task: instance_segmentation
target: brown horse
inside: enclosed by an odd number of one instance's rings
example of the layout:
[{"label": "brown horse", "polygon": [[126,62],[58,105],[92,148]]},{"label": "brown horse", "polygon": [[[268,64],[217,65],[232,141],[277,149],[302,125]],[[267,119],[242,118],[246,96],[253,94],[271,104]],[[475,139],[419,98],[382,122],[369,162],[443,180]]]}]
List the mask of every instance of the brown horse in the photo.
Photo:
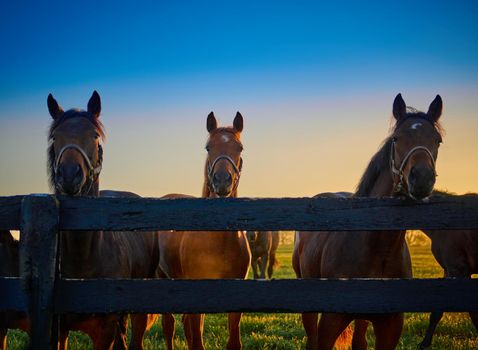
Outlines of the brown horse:
[{"label": "brown horse", "polygon": [[[100,120],[101,103],[99,94],[95,91],[89,100],[87,111],[72,109],[64,112],[52,95],[48,95],[48,107],[53,120],[50,127],[49,135],[48,164],[50,185],[58,195],[99,197],[99,177],[102,164],[102,150],[101,141],[104,137],[103,127]],[[157,242],[157,233],[153,232],[140,233],[91,231],[83,232],[61,231],[61,277],[66,278],[153,278],[157,276],[156,272],[159,261]],[[83,331],[91,337],[94,349],[111,349],[114,342],[115,348],[122,349],[126,348],[126,315],[112,314],[79,315],[67,314],[60,318],[60,348],[66,349],[69,330]],[[133,333],[130,348],[142,349],[142,338],[149,322],[155,318],[147,315],[132,315]],[[138,197],[131,193],[108,191],[106,196],[123,196]]]},{"label": "brown horse", "polygon": [[[466,278],[470,278],[472,274],[478,273],[478,230],[422,230],[432,240],[432,251],[435,258],[444,270],[444,277]],[[419,345],[420,349],[425,349],[431,345],[434,332],[443,315],[443,312],[433,312],[430,316],[430,321],[424,339]],[[476,329],[478,330],[478,313],[470,311],[469,315]],[[434,191],[433,195],[439,197],[448,196],[453,196],[453,194],[441,191]],[[477,196],[477,194],[467,194],[471,196]]]},{"label": "brown horse", "polygon": [[[245,235],[242,231],[230,232],[226,231],[212,232],[166,231],[159,234],[160,259],[160,266],[168,278],[201,279],[246,278],[250,261],[250,251]],[[241,153],[243,148],[240,138],[243,127],[243,118],[238,112],[231,127],[218,127],[216,119],[211,111],[207,119],[207,129],[209,133],[206,149],[208,153],[204,173],[203,198],[236,197],[242,165]],[[183,322],[187,341],[190,349],[204,349],[202,337],[204,322],[204,314],[188,314],[183,316]],[[241,313],[230,313],[228,319],[229,338],[226,349],[241,349],[240,332],[240,325]],[[169,320],[168,330],[173,330],[170,334],[171,338],[174,333],[174,319],[169,315],[165,315],[165,319]],[[182,195],[168,195],[163,198],[191,197]],[[167,342],[172,345],[172,338]]]},{"label": "brown horse", "polygon": [[[269,279],[272,278],[273,270],[278,263],[276,257],[276,253],[279,243],[279,232],[275,231],[247,231],[247,236],[251,251],[252,257],[251,264],[255,280],[256,279],[260,278],[265,280],[266,268]],[[260,262],[260,275],[258,271],[258,265]]]},{"label": "brown horse", "polygon": [[[400,94],[394,99],[393,112],[396,122],[391,134],[370,162],[358,186],[355,196],[364,197],[405,196],[419,200],[431,195],[435,181],[435,163],[441,138],[439,121],[442,111],[442,100],[438,95],[431,104],[427,113],[418,112],[407,108]],[[393,231],[379,232],[375,231],[345,232],[324,232],[297,232],[293,258],[293,266],[298,278],[410,278],[412,274],[410,256],[405,240],[405,231]],[[373,325],[376,337],[375,349],[395,349],[399,340],[403,325],[403,314],[323,314],[317,327],[317,313],[304,313],[302,317],[305,330],[307,334],[307,349],[332,349],[336,341],[352,320],[370,320]],[[367,327],[365,322],[359,321],[361,336],[354,338],[354,349],[366,349],[367,346],[363,329]]]},{"label": "brown horse", "polygon": [[[15,240],[9,230],[0,230],[0,277],[19,277],[19,242]],[[8,329],[20,329],[29,333],[30,327],[27,315],[23,312],[8,311],[8,312],[0,312],[0,350],[6,350],[6,335]]]}]

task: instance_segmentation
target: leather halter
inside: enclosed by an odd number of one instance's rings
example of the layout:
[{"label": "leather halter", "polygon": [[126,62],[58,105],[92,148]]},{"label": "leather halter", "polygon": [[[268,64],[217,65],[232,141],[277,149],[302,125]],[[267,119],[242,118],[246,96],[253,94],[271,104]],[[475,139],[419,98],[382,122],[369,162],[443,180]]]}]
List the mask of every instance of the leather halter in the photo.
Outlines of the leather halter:
[{"label": "leather halter", "polygon": [[[435,177],[437,176],[436,169],[436,165],[435,160],[431,152],[427,147],[423,146],[416,146],[411,149],[405,156],[402,161],[398,169],[395,164],[395,144],[396,140],[392,139],[391,145],[390,158],[390,166],[392,174],[397,175],[399,180],[396,184],[394,181],[394,193],[402,193],[404,188],[405,179],[404,178],[404,169],[412,155],[418,151],[422,151],[426,153],[429,157],[432,163],[433,170]],[[407,183],[407,193],[410,197],[410,195]]]},{"label": "leather halter", "polygon": [[65,151],[69,149],[73,149],[80,153],[84,160],[88,168],[87,182],[89,182],[89,185],[87,193],[90,191],[93,184],[96,180],[102,169],[101,155],[102,149],[101,145],[99,145],[99,158],[98,165],[94,167],[91,162],[91,161],[86,153],[79,145],[75,144],[68,144],[63,146],[59,152],[55,160],[54,165],[54,174],[57,174],[61,159]]},{"label": "leather halter", "polygon": [[237,189],[239,181],[241,174],[243,161],[241,156],[238,166],[229,156],[225,155],[219,155],[211,164],[208,159],[207,168],[208,186],[210,191],[214,193],[213,184],[213,180],[214,170],[217,163],[221,160],[225,160],[229,162],[232,166],[233,169],[236,174],[237,177],[231,192],[232,193]]}]

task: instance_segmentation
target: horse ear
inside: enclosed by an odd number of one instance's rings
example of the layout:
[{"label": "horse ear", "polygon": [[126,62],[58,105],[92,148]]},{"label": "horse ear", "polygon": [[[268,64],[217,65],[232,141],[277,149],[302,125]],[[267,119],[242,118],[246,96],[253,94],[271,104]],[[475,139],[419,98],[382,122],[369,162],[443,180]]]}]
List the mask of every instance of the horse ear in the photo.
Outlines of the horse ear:
[{"label": "horse ear", "polygon": [[90,99],[87,106],[87,111],[92,114],[95,118],[98,118],[100,114],[101,110],[101,101],[100,96],[96,90],[95,90],[90,98]]},{"label": "horse ear", "polygon": [[237,112],[233,122],[233,126],[234,128],[237,132],[242,132],[243,128],[243,118],[239,111]]},{"label": "horse ear", "polygon": [[406,105],[401,95],[401,93],[399,93],[395,98],[393,105],[393,114],[396,120],[399,120],[406,115]]},{"label": "horse ear", "polygon": [[428,110],[427,115],[433,122],[436,122],[440,117],[442,113],[443,107],[443,103],[441,98],[438,94],[436,97],[430,105]]},{"label": "horse ear", "polygon": [[207,118],[207,131],[210,132],[211,132],[217,128],[217,121],[215,117],[213,112],[210,112]]},{"label": "horse ear", "polygon": [[63,109],[60,107],[58,103],[54,98],[51,93],[48,95],[47,102],[49,112],[53,119],[55,119],[59,117],[60,115],[64,113]]}]

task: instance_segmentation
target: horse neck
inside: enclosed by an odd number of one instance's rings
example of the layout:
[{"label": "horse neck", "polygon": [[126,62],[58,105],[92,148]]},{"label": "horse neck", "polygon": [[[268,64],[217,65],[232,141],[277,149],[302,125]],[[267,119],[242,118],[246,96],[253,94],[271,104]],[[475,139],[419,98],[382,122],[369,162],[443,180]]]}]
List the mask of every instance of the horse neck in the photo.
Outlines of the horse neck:
[{"label": "horse neck", "polygon": [[[368,246],[377,247],[377,251],[381,251],[385,253],[393,251],[402,247],[405,237],[406,230],[395,230],[386,232],[376,231],[371,231],[365,236]],[[394,196],[394,184],[392,176],[389,171],[382,171],[367,197],[381,198],[382,197],[390,197]]]},{"label": "horse neck", "polygon": [[[78,277],[84,271],[89,271],[96,266],[94,259],[103,239],[103,231],[61,231],[61,260],[62,272],[65,276]],[[97,180],[91,187],[88,192],[81,196],[99,197],[99,181]]]}]

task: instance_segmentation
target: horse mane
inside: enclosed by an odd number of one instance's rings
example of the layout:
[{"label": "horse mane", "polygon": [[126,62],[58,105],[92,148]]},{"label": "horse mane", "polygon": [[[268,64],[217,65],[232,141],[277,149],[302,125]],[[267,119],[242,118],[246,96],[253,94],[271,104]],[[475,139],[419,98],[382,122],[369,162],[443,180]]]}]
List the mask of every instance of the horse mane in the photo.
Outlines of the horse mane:
[{"label": "horse mane", "polygon": [[397,130],[404,122],[410,118],[417,118],[422,119],[432,124],[440,135],[443,136],[444,131],[439,121],[433,122],[426,113],[419,111],[412,107],[407,107],[407,114],[394,124],[389,135],[382,143],[379,149],[370,161],[356,188],[355,197],[365,197],[369,196],[371,191],[382,172],[387,171],[390,167],[390,156],[392,140]]},{"label": "horse mane", "polygon": [[[448,191],[449,190],[434,189],[432,193],[432,196],[437,197],[447,197],[458,196],[458,194],[454,192]],[[478,193],[470,192],[468,192],[462,195],[463,196],[470,197],[474,197],[478,196]]]},{"label": "horse mane", "polygon": [[85,118],[92,123],[102,141],[105,141],[105,136],[104,127],[102,123],[99,119],[95,117],[89,112],[79,109],[74,108],[65,112],[59,117],[53,120],[50,125],[48,133],[48,140],[49,144],[47,150],[47,164],[48,182],[51,189],[55,188],[54,178],[55,174],[54,175],[55,152],[53,145],[53,133],[56,128],[63,122],[68,119],[73,118],[78,118],[80,117]]}]

